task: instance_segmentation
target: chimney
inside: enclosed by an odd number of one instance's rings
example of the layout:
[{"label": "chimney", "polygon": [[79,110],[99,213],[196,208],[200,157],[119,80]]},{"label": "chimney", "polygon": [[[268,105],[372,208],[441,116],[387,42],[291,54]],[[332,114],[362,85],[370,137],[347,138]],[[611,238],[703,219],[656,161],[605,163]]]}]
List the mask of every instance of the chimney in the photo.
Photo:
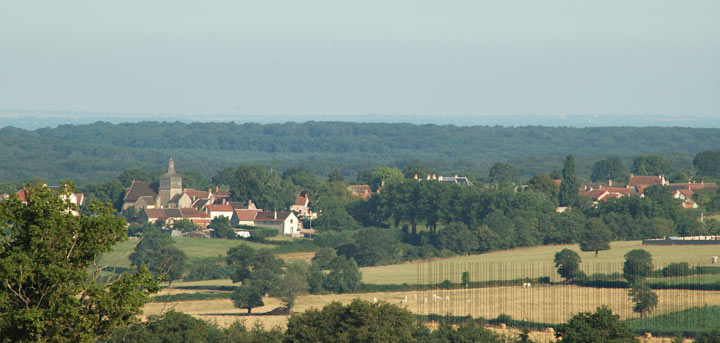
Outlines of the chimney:
[{"label": "chimney", "polygon": [[609,179],[608,182],[608,186],[610,186],[610,188],[613,184],[613,179]]},{"label": "chimney", "polygon": [[429,174],[427,174],[426,179],[426,180],[430,180],[431,179],[431,175]]},{"label": "chimney", "polygon": [[630,173],[630,178],[633,178],[634,176],[634,174],[632,173]]},{"label": "chimney", "polygon": [[458,174],[454,174],[454,177],[457,178],[458,178]]},{"label": "chimney", "polygon": [[438,175],[438,180],[441,181],[443,180],[443,176],[441,174],[439,177]]},{"label": "chimney", "polygon": [[432,179],[435,180],[437,179],[437,176],[434,172],[432,175]]},{"label": "chimney", "polygon": [[208,196],[212,195],[213,193],[212,194],[212,189],[210,188],[208,188]]},{"label": "chimney", "polygon": [[415,173],[413,178],[416,180],[418,179],[418,175],[419,174]]},{"label": "chimney", "polygon": [[223,205],[226,204],[226,198],[224,198],[223,197],[222,202]]},{"label": "chimney", "polygon": [[274,219],[277,219],[277,212],[275,209],[274,214]]}]

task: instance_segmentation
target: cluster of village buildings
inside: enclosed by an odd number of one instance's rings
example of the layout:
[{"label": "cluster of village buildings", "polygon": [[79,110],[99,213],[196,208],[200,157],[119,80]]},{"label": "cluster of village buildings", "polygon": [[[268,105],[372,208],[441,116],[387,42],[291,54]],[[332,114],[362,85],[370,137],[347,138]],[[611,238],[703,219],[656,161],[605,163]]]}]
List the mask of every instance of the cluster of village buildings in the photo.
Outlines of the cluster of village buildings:
[{"label": "cluster of village buildings", "polygon": [[[697,208],[698,206],[694,199],[694,195],[700,191],[705,190],[712,194],[716,194],[719,186],[715,183],[694,182],[680,183],[671,183],[666,180],[664,175],[652,176],[642,176],[630,174],[629,182],[625,184],[613,184],[612,179],[606,183],[600,183],[586,184],[581,187],[578,195],[590,197],[596,205],[598,202],[625,196],[643,196],[646,189],[651,186],[658,185],[667,186],[672,190],[674,198],[682,200],[681,207],[688,208]],[[554,180],[559,185],[562,180]]]},{"label": "cluster of village buildings", "polygon": [[[170,159],[166,173],[156,182],[133,181],[123,198],[122,211],[133,209],[139,213],[141,221],[153,223],[162,221],[168,226],[179,220],[188,220],[202,229],[206,229],[213,219],[223,216],[229,219],[231,226],[235,228],[253,226],[277,229],[280,234],[292,236],[312,235],[315,231],[310,228],[304,228],[302,218],[316,219],[317,215],[309,208],[310,199],[308,191],[303,190],[298,193],[295,203],[290,206],[289,211],[265,211],[256,207],[251,198],[244,202],[230,201],[230,192],[219,188],[204,190],[182,187],[182,177],[176,173],[173,160]],[[612,182],[586,184],[581,186],[579,195],[589,197],[594,203],[624,196],[644,196],[644,192],[649,186],[658,185],[671,187],[674,197],[681,200],[683,208],[698,208],[693,196],[704,189],[715,195],[718,189],[717,183],[692,182],[682,183],[669,183],[663,175],[655,176],[641,176],[630,174],[629,183],[619,185]],[[416,181],[431,180],[441,182],[450,182],[467,186],[473,186],[467,178],[458,176],[446,177],[428,174],[425,178],[414,175]],[[349,185],[348,189],[352,195],[366,200],[380,190],[373,192],[369,185]],[[70,201],[79,207],[84,205],[85,199],[83,193],[70,194]],[[25,190],[19,190],[16,194],[21,201],[27,202]],[[236,233],[241,236],[247,236],[248,232],[237,228]],[[0,194],[0,201],[11,197],[6,194]],[[559,185],[562,180],[553,180]],[[77,216],[77,211],[71,210]]]}]

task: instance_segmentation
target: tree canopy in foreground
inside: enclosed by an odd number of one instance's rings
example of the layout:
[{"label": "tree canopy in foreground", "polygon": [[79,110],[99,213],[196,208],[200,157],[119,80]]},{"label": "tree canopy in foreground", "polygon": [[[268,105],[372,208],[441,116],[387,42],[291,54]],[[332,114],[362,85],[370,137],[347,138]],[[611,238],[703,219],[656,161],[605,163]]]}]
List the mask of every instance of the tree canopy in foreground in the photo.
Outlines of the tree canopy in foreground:
[{"label": "tree canopy in foreground", "polygon": [[70,212],[77,209],[68,199],[74,186],[66,184],[57,191],[43,186],[29,186],[25,188],[27,204],[14,195],[10,200],[0,202],[0,273],[4,280],[0,285],[0,342],[90,342],[133,320],[147,300],[147,295],[158,291],[158,286],[147,269],[142,268],[135,272],[123,274],[109,284],[99,284],[89,273],[88,268],[101,253],[110,251],[114,244],[126,238],[126,224],[123,218],[114,215],[112,208],[92,203],[86,208],[90,215],[75,216]]}]

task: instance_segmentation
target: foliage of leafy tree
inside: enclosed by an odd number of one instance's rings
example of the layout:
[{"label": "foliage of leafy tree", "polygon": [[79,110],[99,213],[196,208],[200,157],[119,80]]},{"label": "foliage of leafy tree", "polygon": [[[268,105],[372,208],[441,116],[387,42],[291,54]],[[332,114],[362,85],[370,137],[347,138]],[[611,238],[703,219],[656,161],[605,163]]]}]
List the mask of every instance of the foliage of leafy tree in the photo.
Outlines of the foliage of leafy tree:
[{"label": "foliage of leafy tree", "polygon": [[504,162],[496,163],[490,168],[488,178],[491,183],[499,185],[511,185],[518,181],[519,173],[517,169],[514,165]]},{"label": "foliage of leafy tree", "polygon": [[236,288],[231,297],[232,303],[233,301],[235,307],[244,309],[248,309],[247,310],[250,315],[252,308],[259,307],[264,305],[262,298],[263,292],[262,287],[251,280],[241,286]]},{"label": "foliage of leafy tree", "polygon": [[262,208],[266,210],[278,210],[286,208],[295,201],[295,188],[289,180],[283,180],[280,174],[261,165],[240,165],[234,169],[233,176],[230,185],[231,199],[238,201],[245,201],[252,200],[258,208]]},{"label": "foliage of leafy tree", "polygon": [[55,191],[43,186],[29,186],[25,187],[28,203],[24,204],[14,196],[9,200],[0,202],[0,274],[4,280],[0,285],[0,342],[89,342],[127,324],[139,313],[149,294],[160,290],[147,269],[141,268],[135,272],[124,273],[112,283],[103,285],[96,282],[89,274],[88,267],[102,253],[110,251],[115,243],[126,239],[125,219],[113,215],[113,209],[94,202],[88,205],[89,216],[74,216],[66,211],[75,207],[67,200],[73,189],[73,185],[67,185]]},{"label": "foliage of leafy tree", "polygon": [[199,190],[205,190],[213,188],[214,190],[214,185],[200,172],[190,170],[192,171],[181,171],[178,173],[182,178],[183,188],[191,188]]},{"label": "foliage of leafy tree", "polygon": [[445,320],[440,323],[438,328],[430,333],[426,333],[420,336],[416,334],[415,340],[420,342],[424,341],[429,342],[470,343],[505,343],[507,341],[488,329],[477,323],[471,321],[465,322],[458,326],[452,324]]},{"label": "foliage of leafy tree", "polygon": [[609,243],[612,237],[612,233],[599,218],[591,218],[587,221],[584,233],[580,236],[579,241],[581,251],[594,251],[596,257],[600,250],[609,250],[610,247]]},{"label": "foliage of leafy tree", "polygon": [[579,313],[571,318],[567,323],[560,326],[556,332],[556,337],[562,337],[562,343],[639,343],[639,342],[629,327],[624,322],[620,320],[618,315],[613,314],[611,310],[604,306],[598,308],[594,313],[587,312]]},{"label": "foliage of leafy tree", "polygon": [[565,248],[559,252],[554,255],[554,263],[558,273],[568,282],[572,281],[578,274],[579,270],[579,264],[581,263],[581,259],[579,255],[574,251],[570,249]]},{"label": "foliage of leafy tree", "polygon": [[640,314],[641,318],[646,318],[648,314],[652,313],[658,302],[658,298],[656,294],[652,291],[646,283],[642,282],[637,282],[632,284],[632,287],[629,294],[632,298],[633,303],[634,301],[633,311]]},{"label": "foliage of leafy tree", "polygon": [[707,150],[697,154],[693,160],[694,169],[698,176],[702,177],[703,179],[714,180],[720,179],[720,150]]},{"label": "foliage of leafy tree", "polygon": [[230,227],[230,221],[227,217],[223,216],[215,217],[208,226],[209,229],[213,229],[217,237],[221,238],[232,239],[236,237],[235,231]]},{"label": "foliage of leafy tree", "polygon": [[274,256],[272,252],[267,250],[256,250],[244,244],[242,244],[229,250],[228,251],[226,260],[229,267],[233,271],[231,278],[233,282],[252,283],[261,290],[261,294],[265,294],[277,284],[284,265],[283,261]]},{"label": "foliage of leafy tree", "polygon": [[632,284],[641,281],[652,273],[653,267],[652,257],[650,253],[643,249],[635,249],[628,252],[624,255],[625,259],[623,266],[623,276]]},{"label": "foliage of leafy tree", "polygon": [[126,169],[121,172],[117,179],[121,183],[123,187],[128,188],[132,183],[132,181],[141,181],[150,182],[154,181],[157,177],[157,175],[153,175],[145,171],[135,168],[129,168],[131,169]]},{"label": "foliage of leafy tree", "polygon": [[531,178],[528,182],[528,188],[534,191],[539,192],[547,196],[555,205],[559,205],[559,186],[551,179],[549,175],[545,174],[537,174]]},{"label": "foliage of leafy tree", "polygon": [[360,184],[368,184],[373,191],[377,191],[384,183],[399,182],[404,178],[403,173],[399,169],[385,166],[381,166],[374,168],[366,169],[359,173],[357,177],[357,182]]},{"label": "foliage of leafy tree", "polygon": [[403,168],[402,172],[405,178],[412,179],[417,175],[419,179],[434,172],[425,165],[419,162],[413,162],[408,164]]},{"label": "foliage of leafy tree", "polygon": [[452,223],[438,233],[437,241],[440,249],[447,249],[459,254],[466,254],[477,248],[478,244],[476,236],[462,223]]},{"label": "foliage of leafy tree", "polygon": [[720,329],[713,329],[712,331],[706,332],[701,333],[694,341],[694,343],[720,343]]},{"label": "foliage of leafy tree", "polygon": [[119,330],[111,335],[100,340],[100,343],[175,343],[179,342],[188,343],[223,343],[227,342],[225,333],[217,327],[207,322],[184,313],[171,310],[162,315],[154,315],[149,317],[147,323],[139,325],[134,325],[126,329]]},{"label": "foliage of leafy tree", "polygon": [[173,222],[172,229],[177,230],[179,230],[183,232],[194,232],[199,230],[199,227],[189,219],[180,219],[182,220],[177,220]]},{"label": "foliage of leafy tree", "polygon": [[317,279],[321,274],[322,285],[316,285],[316,292],[329,291],[335,293],[350,293],[355,291],[360,284],[362,277],[357,264],[352,258],[346,258],[343,256],[338,256],[332,260],[331,264],[329,267],[329,273],[325,274],[321,272],[320,274],[316,273],[312,275]]},{"label": "foliage of leafy tree", "polygon": [[313,195],[313,199],[312,207],[314,212],[319,213],[319,218],[313,222],[313,228],[322,231],[336,231],[351,230],[359,228],[359,223],[348,213],[347,209],[350,203],[361,200],[354,199],[343,182],[335,181],[322,183]]},{"label": "foliage of leafy tree", "polygon": [[372,266],[394,262],[394,250],[397,240],[385,230],[377,228],[366,228],[360,230],[355,240],[341,245],[337,247],[337,254],[343,256],[354,259],[359,266]]},{"label": "foliage of leafy tree", "polygon": [[338,182],[345,183],[345,179],[339,169],[336,169],[334,170],[328,174],[328,182]]},{"label": "foliage of leafy tree", "polygon": [[282,178],[289,180],[292,184],[296,185],[300,189],[306,189],[312,191],[316,191],[322,181],[320,179],[317,175],[310,172],[302,167],[292,167],[285,170],[282,175]]},{"label": "foliage of leafy tree", "polygon": [[374,304],[356,299],[349,304],[345,306],[336,301],[324,306],[322,310],[311,309],[302,314],[293,315],[289,318],[286,334],[288,342],[335,342],[339,343],[360,342],[409,342],[414,341],[413,336],[416,321],[413,314],[407,310],[394,305],[383,303]]},{"label": "foliage of leafy tree", "polygon": [[271,292],[271,295],[278,297],[285,303],[287,308],[291,310],[293,306],[296,296],[309,292],[308,278],[310,274],[310,267],[305,261],[294,261],[288,265],[287,269],[284,274],[282,279]]},{"label": "foliage of leafy tree", "polygon": [[633,173],[636,175],[653,176],[670,173],[671,169],[671,165],[665,157],[661,155],[637,155],[633,160],[631,171]]},{"label": "foliage of leafy tree", "polygon": [[171,280],[176,280],[181,278],[183,274],[187,257],[184,252],[174,246],[174,243],[168,234],[162,232],[158,229],[149,229],[144,231],[143,237],[135,247],[133,252],[129,257],[132,266],[145,266],[158,274]]},{"label": "foliage of leafy tree", "polygon": [[87,202],[95,200],[107,204],[109,204],[118,211],[122,208],[122,201],[125,195],[126,189],[119,180],[111,180],[101,184],[91,184],[80,188],[79,191],[85,195]]},{"label": "foliage of leafy tree", "polygon": [[616,182],[623,182],[628,180],[628,171],[619,156],[610,156],[608,158],[598,161],[593,165],[591,177],[591,181],[605,181],[612,180]]},{"label": "foliage of leafy tree", "polygon": [[560,206],[574,206],[577,202],[580,183],[576,175],[575,168],[575,160],[572,155],[568,155],[565,160],[562,172],[562,181],[560,185],[559,198],[559,202]]}]

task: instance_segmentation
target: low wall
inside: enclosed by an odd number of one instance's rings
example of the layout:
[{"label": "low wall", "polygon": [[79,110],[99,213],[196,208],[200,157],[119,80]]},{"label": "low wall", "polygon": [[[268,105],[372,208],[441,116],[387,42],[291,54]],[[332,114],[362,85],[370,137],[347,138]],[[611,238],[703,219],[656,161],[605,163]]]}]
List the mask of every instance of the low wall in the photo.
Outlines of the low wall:
[{"label": "low wall", "polygon": [[642,243],[644,245],[720,245],[720,240],[654,240],[643,240]]}]

